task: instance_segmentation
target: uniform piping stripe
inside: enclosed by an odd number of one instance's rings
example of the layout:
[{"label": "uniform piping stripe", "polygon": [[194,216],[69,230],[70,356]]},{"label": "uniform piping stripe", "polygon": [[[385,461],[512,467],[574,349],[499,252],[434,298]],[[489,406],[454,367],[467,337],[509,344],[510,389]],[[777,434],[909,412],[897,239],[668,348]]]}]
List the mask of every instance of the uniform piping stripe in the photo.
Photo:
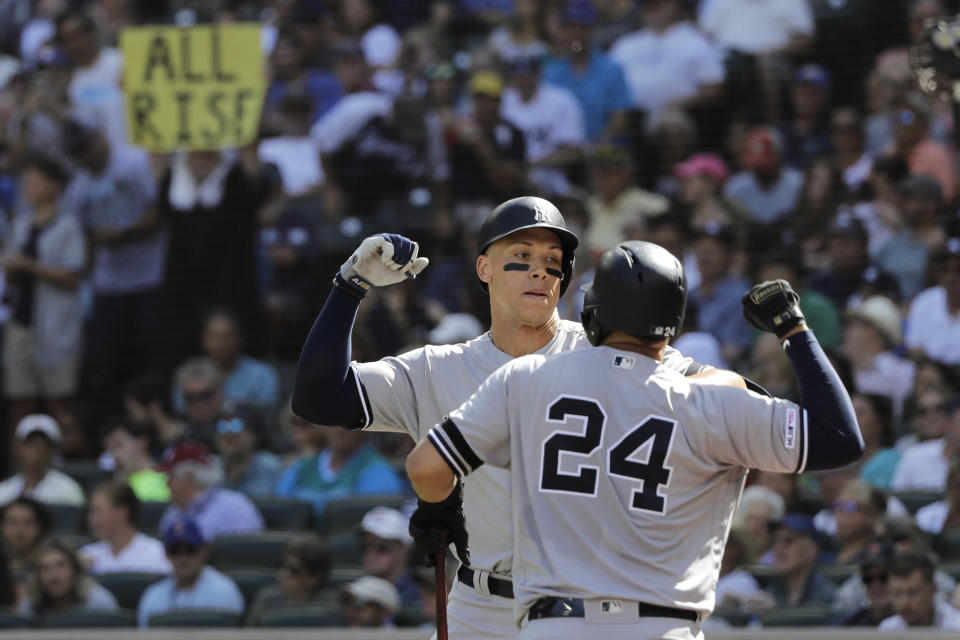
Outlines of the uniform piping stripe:
[{"label": "uniform piping stripe", "polygon": [[484,463],[474,452],[462,435],[453,421],[448,417],[440,425],[445,434],[472,471],[480,466]]},{"label": "uniform piping stripe", "polygon": [[461,452],[457,450],[455,445],[448,435],[443,429],[442,422],[439,427],[431,430],[439,442],[445,447],[448,453],[455,462],[462,470],[464,475],[468,474],[473,470],[468,463]]},{"label": "uniform piping stripe", "polygon": [[797,471],[794,473],[801,473],[806,469],[808,448],[807,444],[808,434],[808,419],[807,410],[803,408],[803,428],[801,434],[801,452],[799,465]]},{"label": "uniform piping stripe", "polygon": [[360,378],[356,368],[351,365],[354,379],[361,399],[361,403],[364,413],[364,422],[361,426],[361,429],[368,427],[372,422],[372,407],[365,387],[360,380]]},{"label": "uniform piping stripe", "polygon": [[446,445],[437,434],[435,430],[432,430],[428,433],[427,438],[437,451],[440,456],[446,463],[457,477],[463,477],[464,471],[460,464],[449,452]]}]

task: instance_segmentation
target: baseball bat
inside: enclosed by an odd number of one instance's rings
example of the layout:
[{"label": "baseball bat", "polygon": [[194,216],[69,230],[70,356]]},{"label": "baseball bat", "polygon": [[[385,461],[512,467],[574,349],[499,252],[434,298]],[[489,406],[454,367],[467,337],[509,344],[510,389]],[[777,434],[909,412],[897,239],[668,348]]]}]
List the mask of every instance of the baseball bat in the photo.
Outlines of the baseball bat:
[{"label": "baseball bat", "polygon": [[437,640],[448,640],[446,606],[446,571],[445,567],[446,559],[447,537],[447,531],[440,532],[441,548],[436,554],[435,559],[436,603],[436,618]]}]

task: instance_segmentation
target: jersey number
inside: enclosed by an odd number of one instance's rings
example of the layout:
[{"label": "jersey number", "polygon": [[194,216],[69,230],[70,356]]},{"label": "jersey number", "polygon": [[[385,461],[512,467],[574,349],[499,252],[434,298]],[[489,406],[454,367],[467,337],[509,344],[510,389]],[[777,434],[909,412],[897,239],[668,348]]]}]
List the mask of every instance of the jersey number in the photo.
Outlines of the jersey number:
[{"label": "jersey number", "polygon": [[[563,432],[554,433],[544,442],[541,469],[540,490],[595,496],[597,491],[598,467],[580,464],[576,474],[560,472],[560,454],[565,452],[589,456],[601,446],[606,416],[600,405],[593,400],[579,398],[561,397],[549,407],[548,420],[566,423],[570,417],[584,419],[585,428],[582,434]],[[620,439],[608,452],[608,475],[642,481],[642,488],[632,490],[632,508],[663,514],[665,508],[665,498],[658,492],[659,486],[668,484],[672,470],[665,463],[670,450],[675,423],[662,418],[649,417]],[[632,456],[651,439],[653,440],[646,463],[634,460]]]}]

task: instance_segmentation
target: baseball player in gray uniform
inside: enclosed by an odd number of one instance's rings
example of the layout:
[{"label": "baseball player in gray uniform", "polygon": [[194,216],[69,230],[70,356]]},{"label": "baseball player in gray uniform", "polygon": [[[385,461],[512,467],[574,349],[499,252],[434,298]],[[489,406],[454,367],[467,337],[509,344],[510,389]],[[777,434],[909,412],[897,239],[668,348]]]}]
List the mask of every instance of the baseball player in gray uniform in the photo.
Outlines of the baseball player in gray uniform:
[{"label": "baseball player in gray uniform", "polygon": [[552,355],[536,354],[518,358],[497,370],[470,399],[429,432],[407,459],[407,471],[422,500],[441,503],[464,476],[492,466],[511,470],[513,493],[515,619],[522,640],[556,638],[701,638],[700,623],[712,610],[722,551],[749,467],[788,473],[842,466],[862,455],[863,444],[848,395],[800,313],[797,296],[783,280],[761,284],[744,297],[745,314],[755,326],[778,334],[797,374],[802,394],[799,404],[725,386],[698,385],[662,364],[668,338],[680,328],[686,303],[686,283],[681,265],[668,251],[652,243],[629,241],[605,252],[585,301],[583,324],[593,348]]},{"label": "baseball player in gray uniform", "polygon": [[[561,213],[550,202],[533,196],[508,200],[493,211],[480,229],[477,275],[490,297],[492,324],[488,333],[462,344],[425,347],[374,362],[350,363],[350,338],[355,314],[365,292],[374,286],[385,286],[419,273],[428,263],[411,240],[390,234],[366,238],[336,276],[334,286],[303,347],[294,386],[293,411],[303,418],[318,424],[409,433],[419,443],[431,427],[473,394],[492,372],[515,357],[533,353],[546,355],[589,347],[581,324],[559,319],[555,306],[571,281],[577,237],[567,229]],[[462,506],[470,541],[469,557],[462,528],[459,493],[440,506],[421,503],[410,526],[419,546],[429,552],[439,547],[435,529],[448,529],[462,563],[449,599],[448,626],[450,638],[516,638],[517,630],[513,623],[512,548],[510,472],[487,465],[463,485]],[[664,367],[696,377],[700,383],[720,384],[738,375],[713,369],[705,370],[673,349],[666,349]]]}]

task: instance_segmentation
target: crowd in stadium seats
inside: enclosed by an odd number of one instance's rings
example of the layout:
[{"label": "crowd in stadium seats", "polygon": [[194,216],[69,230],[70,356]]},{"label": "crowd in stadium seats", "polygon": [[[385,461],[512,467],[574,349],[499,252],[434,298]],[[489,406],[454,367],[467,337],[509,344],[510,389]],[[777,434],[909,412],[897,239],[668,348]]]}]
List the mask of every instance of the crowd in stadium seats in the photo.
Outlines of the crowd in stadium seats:
[{"label": "crowd in stadium seats", "polygon": [[[0,458],[0,626],[413,626],[429,623],[436,584],[406,535],[404,504],[413,495],[399,464],[413,444],[406,436],[352,432],[310,424],[292,413],[288,399],[299,349],[340,265],[367,234],[403,232],[432,260],[422,277],[368,294],[357,318],[352,357],[367,362],[423,344],[465,341],[483,333],[491,312],[475,275],[475,233],[488,211],[507,198],[529,193],[553,200],[582,240],[573,279],[586,284],[599,253],[625,238],[657,241],[683,261],[691,290],[684,330],[673,345],[700,362],[741,371],[778,396],[797,398],[796,382],[779,344],[742,321],[739,298],[754,281],[785,277],[800,294],[803,311],[850,391],[867,448],[862,462],[842,470],[789,476],[752,473],[728,542],[712,626],[842,625],[959,627],[960,581],[960,233],[956,109],[914,64],[911,48],[929,42],[930,20],[957,12],[956,0],[214,0],[151,2],[90,0],[0,0],[0,297],[3,452]],[[128,144],[120,36],[129,25],[258,22],[269,83],[257,139],[244,148],[149,154]],[[582,293],[572,286],[559,307],[564,318],[578,319]]]}]

